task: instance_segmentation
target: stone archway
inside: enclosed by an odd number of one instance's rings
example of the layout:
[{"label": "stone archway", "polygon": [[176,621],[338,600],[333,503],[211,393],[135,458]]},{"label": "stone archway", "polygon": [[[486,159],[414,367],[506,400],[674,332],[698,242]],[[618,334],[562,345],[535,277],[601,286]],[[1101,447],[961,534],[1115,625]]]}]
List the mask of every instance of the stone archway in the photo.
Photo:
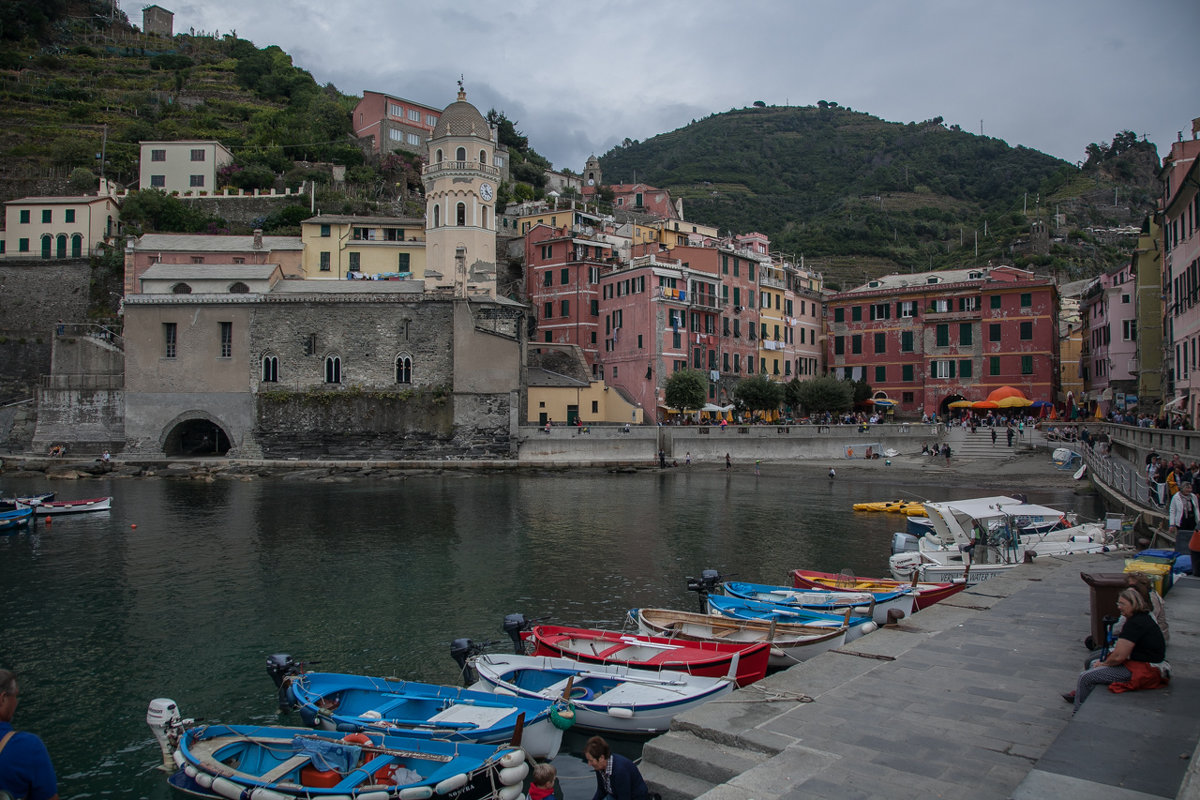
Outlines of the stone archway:
[{"label": "stone archway", "polygon": [[189,412],[178,417],[167,426],[160,444],[162,452],[169,457],[182,457],[225,456],[231,448],[231,441],[227,432],[217,420],[202,412]]}]

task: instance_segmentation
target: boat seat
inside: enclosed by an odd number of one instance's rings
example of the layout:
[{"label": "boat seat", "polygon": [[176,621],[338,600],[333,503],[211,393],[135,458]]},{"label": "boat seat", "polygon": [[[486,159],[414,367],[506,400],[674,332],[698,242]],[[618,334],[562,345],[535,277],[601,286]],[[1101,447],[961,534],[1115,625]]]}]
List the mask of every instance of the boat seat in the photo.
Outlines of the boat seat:
[{"label": "boat seat", "polygon": [[311,754],[297,754],[281,763],[273,769],[262,775],[259,779],[265,783],[272,784],[277,782],[290,773],[306,765],[311,759]]}]

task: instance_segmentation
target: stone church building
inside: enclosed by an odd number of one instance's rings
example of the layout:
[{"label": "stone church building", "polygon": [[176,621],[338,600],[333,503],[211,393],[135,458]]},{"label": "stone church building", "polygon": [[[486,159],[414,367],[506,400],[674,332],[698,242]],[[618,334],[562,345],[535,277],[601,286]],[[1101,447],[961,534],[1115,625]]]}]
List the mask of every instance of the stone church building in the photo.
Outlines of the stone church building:
[{"label": "stone church building", "polygon": [[[520,414],[526,307],[496,295],[496,198],[500,172],[494,167],[495,134],[460,89],[458,100],[445,109],[430,139],[423,177],[427,195],[425,279],[316,281],[287,278],[276,264],[155,264],[142,275],[135,293],[125,296],[123,429],[106,440],[123,438],[125,454],[179,456],[213,454],[253,458],[374,458],[378,459],[499,458],[514,455]],[[69,394],[48,395],[38,407],[43,440],[69,417],[80,399]]]}]

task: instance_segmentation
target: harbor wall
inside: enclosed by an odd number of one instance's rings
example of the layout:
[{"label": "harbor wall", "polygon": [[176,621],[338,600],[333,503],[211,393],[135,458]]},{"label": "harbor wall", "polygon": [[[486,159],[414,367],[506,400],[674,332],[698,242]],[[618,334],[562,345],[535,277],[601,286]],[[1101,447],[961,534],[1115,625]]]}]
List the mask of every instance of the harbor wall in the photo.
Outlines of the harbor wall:
[{"label": "harbor wall", "polygon": [[939,425],[895,424],[869,426],[865,431],[854,425],[748,426],[732,425],[723,429],[715,426],[635,426],[627,434],[621,426],[552,427],[548,433],[542,428],[527,426],[521,428],[517,458],[522,463],[635,463],[656,462],[661,449],[668,463],[684,463],[689,452],[693,462],[722,462],[726,454],[736,463],[751,460],[804,460],[827,459],[833,467],[837,462],[865,458],[868,446],[876,453],[892,448],[903,454],[918,454],[924,444],[934,444],[940,441],[944,429]]}]

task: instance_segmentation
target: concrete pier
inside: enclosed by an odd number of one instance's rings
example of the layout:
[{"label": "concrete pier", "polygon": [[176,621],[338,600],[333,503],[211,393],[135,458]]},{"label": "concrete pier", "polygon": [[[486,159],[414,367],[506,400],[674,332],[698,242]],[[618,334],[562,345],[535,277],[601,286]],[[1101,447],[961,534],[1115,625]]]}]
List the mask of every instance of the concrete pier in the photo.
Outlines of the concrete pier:
[{"label": "concrete pier", "polygon": [[1200,782],[1191,766],[1200,736],[1200,580],[1183,577],[1165,597],[1171,636],[1166,653],[1175,673],[1167,689],[1117,694],[1098,688],[1075,715],[1060,695],[1071,689],[1088,653],[1082,643],[1090,630],[1090,589],[1079,572],[1122,572],[1127,553],[1039,559],[1003,578],[989,580],[900,622],[676,718],[671,731],[646,744],[641,769],[649,784],[667,800],[754,800],[906,798],[1124,799],[1200,796]]}]

